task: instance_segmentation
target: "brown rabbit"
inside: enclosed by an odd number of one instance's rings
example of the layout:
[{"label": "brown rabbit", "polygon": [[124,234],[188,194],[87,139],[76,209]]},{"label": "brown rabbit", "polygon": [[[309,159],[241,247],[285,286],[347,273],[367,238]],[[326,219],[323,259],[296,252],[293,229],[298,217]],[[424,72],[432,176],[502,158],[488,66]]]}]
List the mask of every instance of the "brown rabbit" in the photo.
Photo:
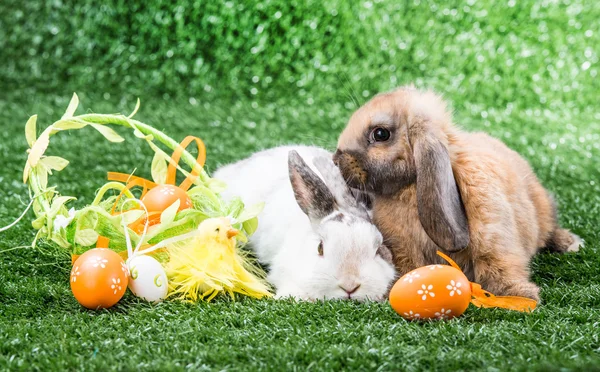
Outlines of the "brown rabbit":
[{"label": "brown rabbit", "polygon": [[377,96],[354,113],[340,138],[334,158],[348,184],[373,195],[374,220],[392,251],[395,265],[401,275],[420,266],[442,262],[435,252],[440,248],[451,256],[462,268],[470,280],[480,283],[484,288],[498,295],[516,295],[539,300],[539,288],[529,280],[529,264],[533,255],[543,248],[556,252],[578,251],[581,239],[558,225],[555,205],[550,195],[542,186],[526,161],[500,141],[482,133],[467,133],[454,126],[444,101],[434,93],[407,87]]}]

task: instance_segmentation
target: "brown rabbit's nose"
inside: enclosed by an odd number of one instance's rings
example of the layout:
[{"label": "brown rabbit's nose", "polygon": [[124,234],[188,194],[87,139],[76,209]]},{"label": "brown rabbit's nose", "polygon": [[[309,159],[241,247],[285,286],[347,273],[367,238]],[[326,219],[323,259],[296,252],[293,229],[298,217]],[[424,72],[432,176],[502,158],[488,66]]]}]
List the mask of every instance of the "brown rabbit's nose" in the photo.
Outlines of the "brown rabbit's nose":
[{"label": "brown rabbit's nose", "polygon": [[336,166],[339,166],[339,159],[342,154],[342,152],[338,149],[333,156],[333,161]]},{"label": "brown rabbit's nose", "polygon": [[350,298],[352,294],[353,294],[360,288],[361,284],[357,284],[353,282],[354,283],[345,283],[339,284],[339,287],[343,290],[348,294],[348,298]]}]

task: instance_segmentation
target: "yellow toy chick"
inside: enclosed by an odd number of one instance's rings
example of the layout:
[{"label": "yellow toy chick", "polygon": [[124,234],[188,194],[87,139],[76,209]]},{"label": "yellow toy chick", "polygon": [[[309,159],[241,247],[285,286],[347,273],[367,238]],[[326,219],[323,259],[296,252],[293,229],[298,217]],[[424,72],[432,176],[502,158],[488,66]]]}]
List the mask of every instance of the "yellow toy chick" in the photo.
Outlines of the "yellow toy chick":
[{"label": "yellow toy chick", "polygon": [[240,232],[233,228],[228,218],[211,218],[202,222],[198,228],[200,234],[182,242],[175,243],[168,248],[170,259],[166,265],[166,272],[169,279],[169,296],[177,299],[195,301],[202,299],[209,301],[222,292],[226,292],[234,299],[234,293],[239,293],[256,298],[271,297],[268,286],[264,279],[257,277],[258,271],[236,248],[236,241],[235,237]]}]

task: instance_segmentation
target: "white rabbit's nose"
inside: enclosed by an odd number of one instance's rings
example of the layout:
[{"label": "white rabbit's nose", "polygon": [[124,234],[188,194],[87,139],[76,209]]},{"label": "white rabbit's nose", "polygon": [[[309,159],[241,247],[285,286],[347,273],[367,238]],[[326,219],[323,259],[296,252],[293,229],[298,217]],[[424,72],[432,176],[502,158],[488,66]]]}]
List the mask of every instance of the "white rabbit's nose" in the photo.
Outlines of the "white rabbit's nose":
[{"label": "white rabbit's nose", "polygon": [[361,284],[353,281],[351,282],[346,282],[338,284],[339,287],[347,293],[349,298],[354,293],[360,288]]}]

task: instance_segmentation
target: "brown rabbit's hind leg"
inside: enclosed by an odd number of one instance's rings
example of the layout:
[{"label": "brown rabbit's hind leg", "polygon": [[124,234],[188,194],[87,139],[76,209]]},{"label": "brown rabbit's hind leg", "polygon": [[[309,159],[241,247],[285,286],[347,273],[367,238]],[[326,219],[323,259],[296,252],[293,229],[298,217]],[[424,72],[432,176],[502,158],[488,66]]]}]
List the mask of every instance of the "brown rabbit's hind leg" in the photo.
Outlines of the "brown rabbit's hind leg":
[{"label": "brown rabbit's hind leg", "polygon": [[484,290],[488,291],[497,296],[518,296],[530,298],[539,301],[539,287],[530,281],[528,263],[524,262],[522,257],[517,257],[509,255],[490,255],[484,258],[482,257],[476,260],[474,269],[475,273],[475,281],[480,284]]},{"label": "brown rabbit's hind leg", "polygon": [[558,253],[574,252],[578,252],[581,247],[583,247],[583,243],[582,239],[578,236],[565,229],[557,228],[552,234],[546,243],[544,248],[551,252]]}]

